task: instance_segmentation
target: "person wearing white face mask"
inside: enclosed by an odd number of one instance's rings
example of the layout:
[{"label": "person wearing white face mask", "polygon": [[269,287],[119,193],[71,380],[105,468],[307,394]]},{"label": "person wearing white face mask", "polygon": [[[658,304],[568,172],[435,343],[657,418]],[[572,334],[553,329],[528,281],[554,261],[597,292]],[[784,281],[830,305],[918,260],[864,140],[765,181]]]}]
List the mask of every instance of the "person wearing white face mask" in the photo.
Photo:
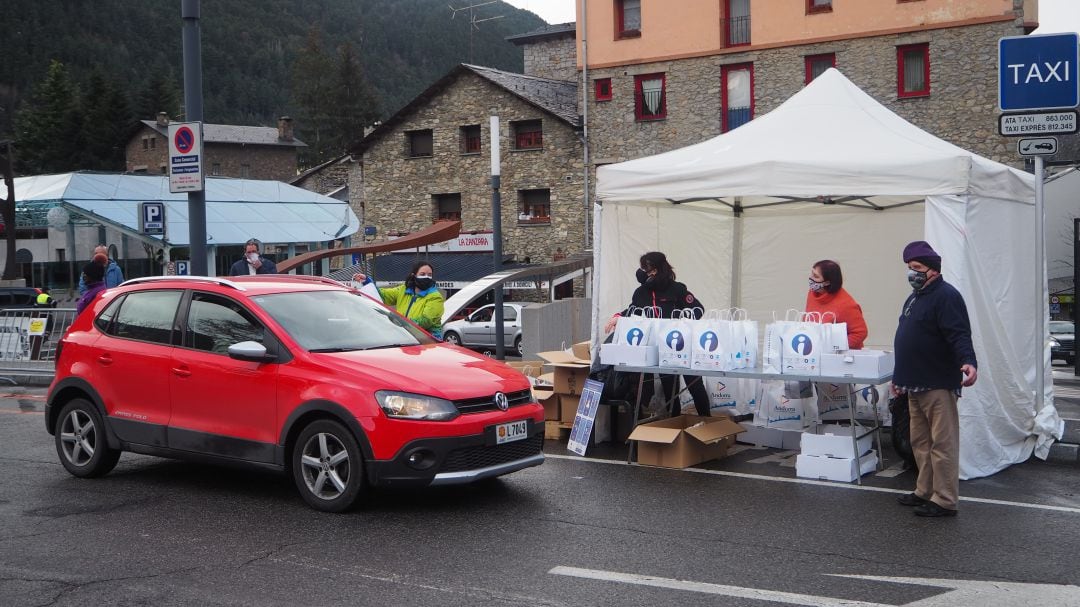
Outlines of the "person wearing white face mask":
[{"label": "person wearing white face mask", "polygon": [[915,514],[927,517],[956,516],[959,496],[959,424],[957,402],[962,387],[971,387],[977,380],[977,361],[971,337],[971,327],[963,296],[942,278],[941,258],[926,241],[914,241],[903,250],[903,261],[908,265],[907,278],[913,290],[903,305],[894,341],[895,360],[892,390],[894,395],[907,393],[910,418],[910,440],[919,472],[915,491],[897,498],[902,505],[915,507]]},{"label": "person wearing white face mask", "polygon": [[[378,289],[383,302],[439,339],[442,339],[442,317],[444,309],[444,297],[434,282],[432,265],[424,260],[414,265],[404,284],[395,287]],[[372,282],[371,278],[361,273],[353,275],[354,281],[364,284]]]},{"label": "person wearing white face mask", "polygon": [[254,238],[248,240],[245,244],[245,250],[244,257],[233,264],[230,269],[229,276],[239,276],[261,274],[277,274],[276,264],[270,259],[261,256],[261,242]]},{"label": "person wearing white face mask", "polygon": [[[864,342],[868,335],[868,329],[860,306],[848,292],[842,288],[843,278],[840,266],[833,260],[821,260],[813,265],[809,278],[809,287],[805,307],[806,313],[817,313],[823,315],[822,322],[847,323],[848,348],[855,350],[862,349]],[[835,318],[828,318],[829,312]]]}]

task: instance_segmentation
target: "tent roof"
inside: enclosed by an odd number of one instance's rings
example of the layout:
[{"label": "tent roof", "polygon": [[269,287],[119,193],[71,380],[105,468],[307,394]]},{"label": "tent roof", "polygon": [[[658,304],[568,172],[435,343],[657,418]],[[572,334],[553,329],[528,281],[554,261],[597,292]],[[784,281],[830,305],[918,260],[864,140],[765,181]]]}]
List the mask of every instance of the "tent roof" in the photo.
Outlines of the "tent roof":
[{"label": "tent roof", "polygon": [[[242,244],[253,237],[267,243],[322,242],[356,233],[361,225],[348,203],[276,181],[208,177],[205,182],[207,243],[213,245]],[[188,205],[186,193],[169,193],[168,176],[91,173],[67,173],[17,178],[15,184],[17,207],[45,205],[62,206],[97,221],[111,225],[143,238],[161,239],[139,234],[138,203],[156,201],[165,202],[167,246],[187,246],[189,242]]]},{"label": "tent roof", "polygon": [[728,205],[738,196],[744,208],[795,201],[842,202],[870,207],[889,207],[929,195],[972,194],[1022,201],[1034,199],[1034,176],[973,154],[919,129],[874,100],[832,67],[774,110],[734,130],[698,144],[657,155],[598,168],[597,197],[602,201],[668,200],[678,202],[727,198]]}]

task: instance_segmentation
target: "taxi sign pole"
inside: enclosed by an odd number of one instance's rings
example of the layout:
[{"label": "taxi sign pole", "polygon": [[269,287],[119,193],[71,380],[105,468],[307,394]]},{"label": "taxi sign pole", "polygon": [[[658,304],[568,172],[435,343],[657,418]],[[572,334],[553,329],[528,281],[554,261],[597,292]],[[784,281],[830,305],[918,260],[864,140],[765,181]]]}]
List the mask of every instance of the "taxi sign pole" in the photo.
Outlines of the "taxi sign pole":
[{"label": "taxi sign pole", "polygon": [[1044,163],[1043,156],[1038,155],[1034,157],[1035,181],[1035,208],[1037,225],[1036,236],[1037,259],[1036,290],[1038,295],[1037,316],[1038,355],[1035,407],[1036,414],[1043,410],[1045,394],[1046,355],[1048,343],[1048,328],[1047,324],[1048,312],[1048,305],[1047,294],[1044,289],[1046,282],[1045,220],[1044,213]]},{"label": "taxi sign pole", "polygon": [[[200,0],[182,0],[184,84],[185,121],[201,123],[203,119],[203,102],[201,68],[200,11]],[[197,191],[188,191],[190,270],[194,276],[208,276],[206,252],[206,218],[204,189],[200,187]],[[204,161],[202,151],[199,150],[200,163]]]}]

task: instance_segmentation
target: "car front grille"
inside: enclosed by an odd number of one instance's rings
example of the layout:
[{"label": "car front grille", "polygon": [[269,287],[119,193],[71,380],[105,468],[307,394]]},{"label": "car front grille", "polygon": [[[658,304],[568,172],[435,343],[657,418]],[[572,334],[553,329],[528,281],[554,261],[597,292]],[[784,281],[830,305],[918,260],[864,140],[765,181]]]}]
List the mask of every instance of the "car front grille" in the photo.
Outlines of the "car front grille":
[{"label": "car front grille", "polygon": [[[493,394],[488,396],[454,401],[455,406],[461,414],[469,414],[497,410],[498,408],[495,402],[495,395]],[[529,403],[533,401],[530,389],[517,392],[506,393],[509,408]]]},{"label": "car front grille", "polygon": [[543,444],[543,434],[536,434],[526,439],[494,446],[471,447],[452,451],[447,456],[439,472],[444,473],[470,471],[524,459],[541,453]]},{"label": "car front grille", "polygon": [[1075,339],[1065,339],[1057,338],[1060,346],[1053,349],[1060,352],[1068,352],[1070,353],[1075,351]]}]

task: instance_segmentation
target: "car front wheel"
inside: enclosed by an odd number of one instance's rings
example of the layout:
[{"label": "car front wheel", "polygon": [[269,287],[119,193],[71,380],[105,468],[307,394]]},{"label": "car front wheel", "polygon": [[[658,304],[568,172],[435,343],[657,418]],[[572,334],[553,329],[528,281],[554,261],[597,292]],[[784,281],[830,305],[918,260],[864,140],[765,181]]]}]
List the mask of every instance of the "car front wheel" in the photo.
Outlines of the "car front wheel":
[{"label": "car front wheel", "polygon": [[313,508],[327,512],[344,512],[353,507],[360,494],[363,485],[362,458],[357,441],[345,426],[333,420],[318,420],[307,426],[298,437],[292,459],[292,470],[295,484],[304,500]]},{"label": "car front wheel", "polygon": [[103,421],[96,407],[90,402],[84,399],[73,399],[64,406],[57,419],[54,435],[56,448],[61,462],[67,471],[76,477],[85,478],[99,477],[106,474],[114,468],[120,458],[120,451],[110,448],[107,443]]},{"label": "car front wheel", "polygon": [[515,339],[514,345],[514,349],[518,357],[523,357],[523,350],[522,339],[520,336]]},{"label": "car front wheel", "polygon": [[444,333],[444,341],[451,344],[461,346],[461,341],[460,336],[456,332],[451,331]]}]

